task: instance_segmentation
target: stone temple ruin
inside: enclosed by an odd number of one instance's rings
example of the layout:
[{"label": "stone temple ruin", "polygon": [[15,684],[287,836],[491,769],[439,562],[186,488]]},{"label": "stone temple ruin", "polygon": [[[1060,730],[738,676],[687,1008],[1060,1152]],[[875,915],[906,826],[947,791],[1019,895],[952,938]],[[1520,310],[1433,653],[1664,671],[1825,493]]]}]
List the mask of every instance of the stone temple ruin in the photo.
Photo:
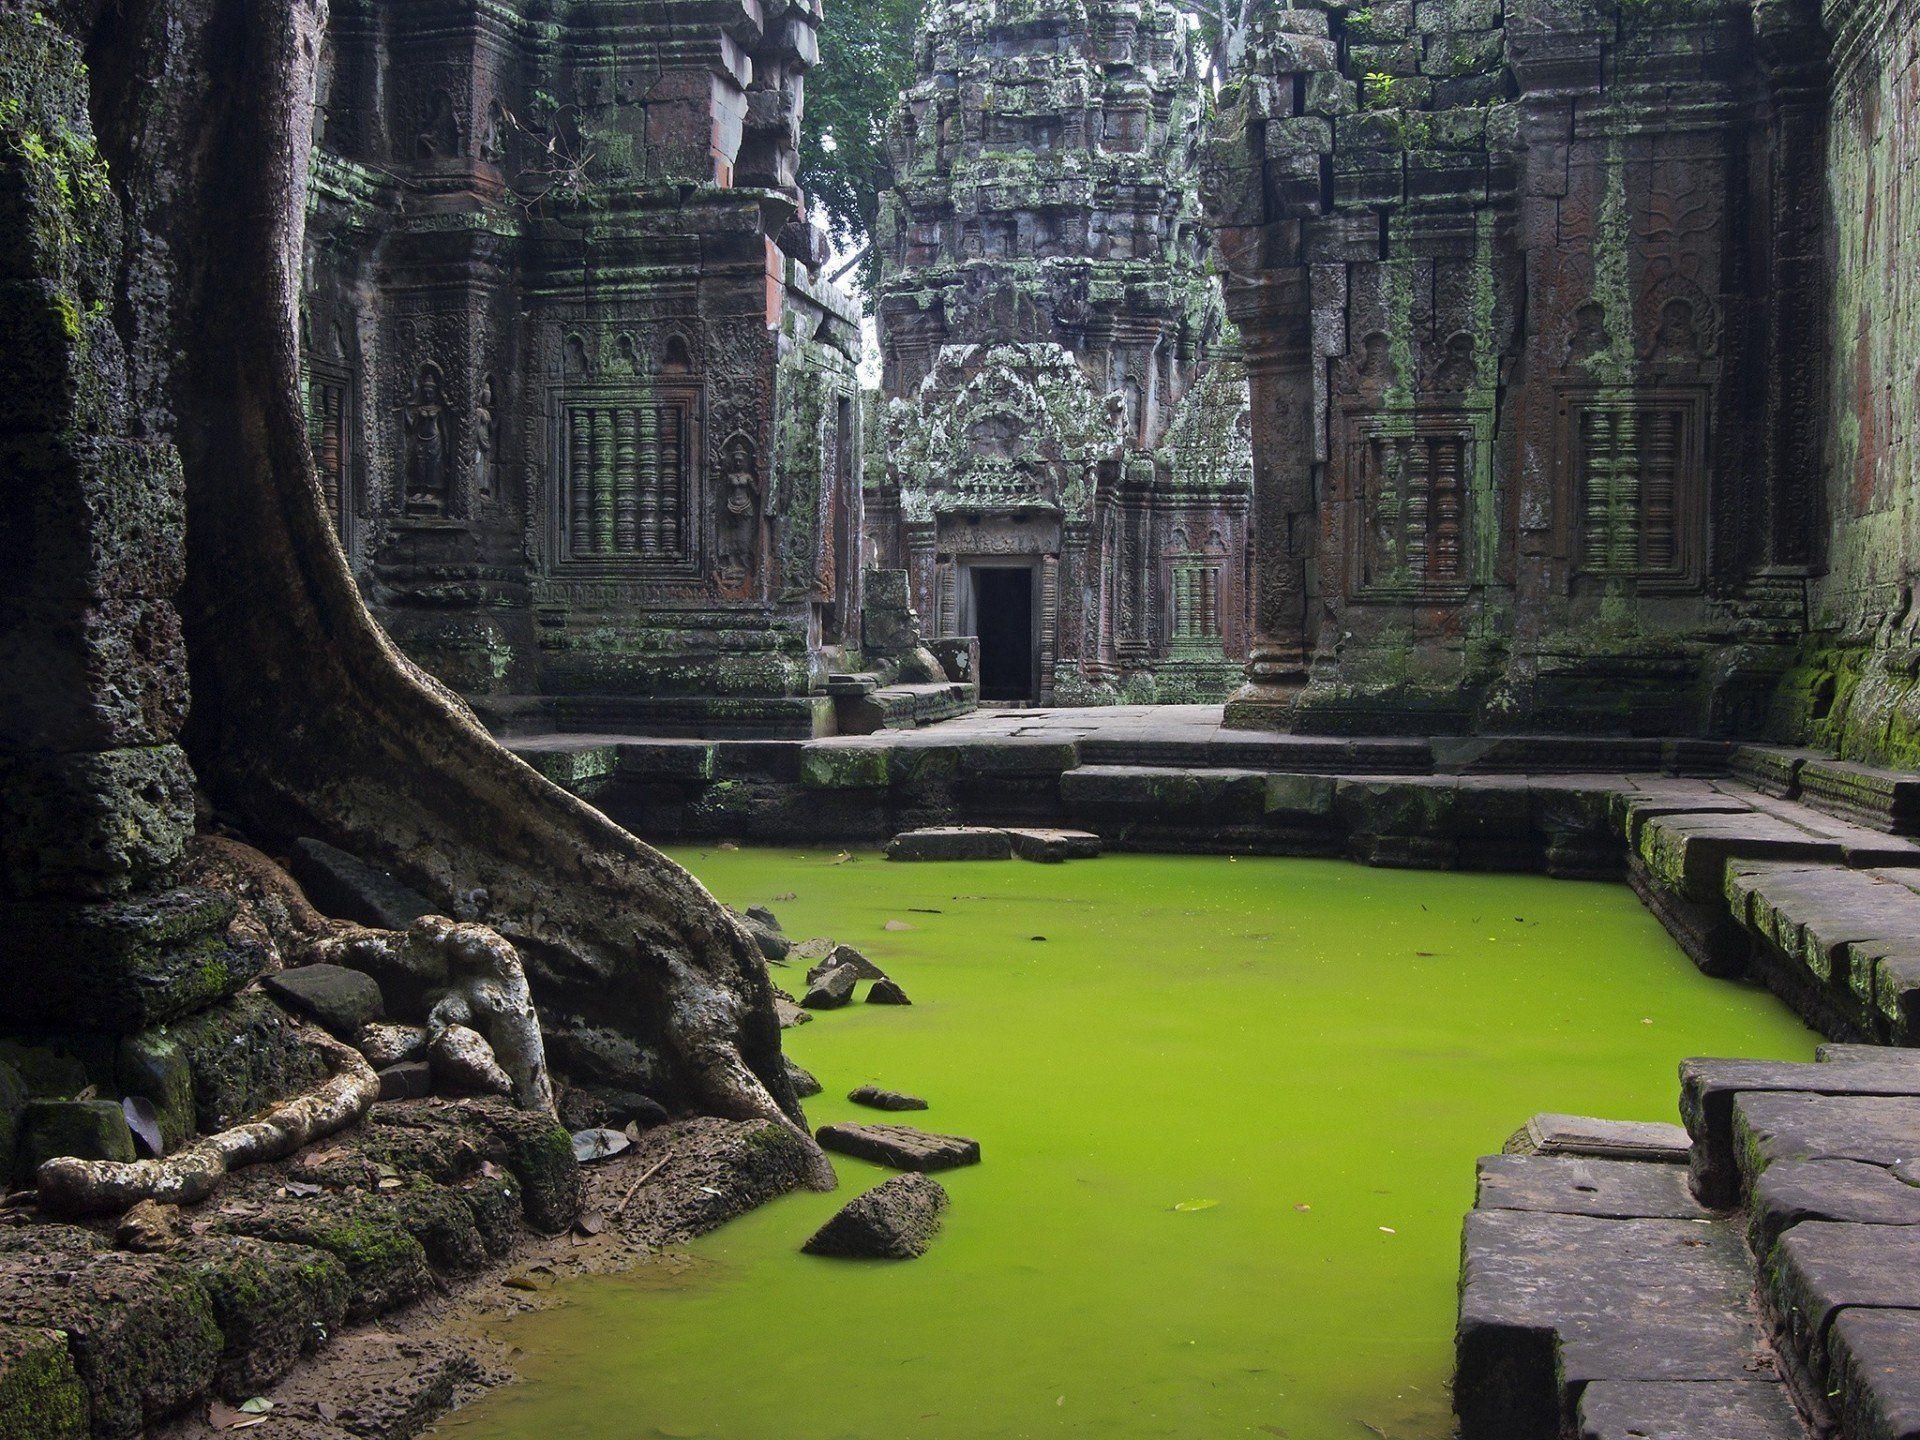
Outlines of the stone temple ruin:
[{"label": "stone temple ruin", "polygon": [[1224,335],[1219,295],[1208,274],[1196,195],[1203,101],[1195,39],[1171,3],[1032,4],[993,0],[939,0],[923,19],[915,82],[896,114],[888,142],[897,178],[877,238],[885,269],[876,300],[884,364],[884,477],[869,498],[872,552],[883,565],[909,571],[914,603],[932,634],[979,636],[984,694],[1071,704],[1117,699],[1222,699],[1245,656],[1247,454],[1243,379]]},{"label": "stone temple ruin", "polygon": [[817,55],[818,8],[797,4],[751,36],[722,22],[685,22],[646,5],[574,7],[560,24],[526,12],[371,2],[334,7],[322,87],[304,317],[307,402],[324,489],[370,603],[395,638],[499,725],[810,735],[830,710],[821,681],[830,658],[859,637],[859,413],[853,371],[858,311],[821,276],[825,237],[806,219],[794,172],[803,75]]},{"label": "stone temple ruin", "polygon": [[[1827,1041],[1816,1062],[1686,1061],[1676,1127],[1540,1115],[1483,1166],[1463,1249],[1452,1403],[1462,1440],[1909,1440],[1920,1431],[1920,607],[1920,4],[1913,0],[1263,0],[1214,38],[1172,0],[929,0],[890,143],[870,311],[833,281],[828,238],[798,180],[800,119],[826,13],[817,5],[411,0],[16,0],[0,7],[0,657],[0,1436],[118,1439],[234,1428],[222,1406],[278,1395],[277,1431],[328,1440],[409,1435],[479,1373],[468,1351],[366,1326],[533,1253],[674,1244],[830,1172],[780,1033],[798,1022],[774,978],[791,945],[768,913],[732,912],[643,840],[872,847],[905,858],[1086,858],[1105,848],[1625,881],[1706,976],[1760,982]],[[853,1127],[853,1153],[921,1159],[970,1139]],[[346,1349],[367,1392],[348,1408],[311,1368]],[[813,959],[839,1006],[878,975]],[[866,320],[881,350],[877,394],[856,378]],[[918,1254],[947,1202],[919,1181]]]}]

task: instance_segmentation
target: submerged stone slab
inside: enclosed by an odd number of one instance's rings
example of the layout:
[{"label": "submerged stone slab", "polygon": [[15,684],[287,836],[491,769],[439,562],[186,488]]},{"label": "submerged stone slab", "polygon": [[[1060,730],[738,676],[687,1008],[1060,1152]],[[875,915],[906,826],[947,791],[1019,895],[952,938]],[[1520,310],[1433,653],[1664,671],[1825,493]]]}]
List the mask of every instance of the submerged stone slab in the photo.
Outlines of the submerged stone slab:
[{"label": "submerged stone slab", "polygon": [[1745,1381],[1707,1382],[1633,1382],[1603,1381],[1590,1384],[1581,1395],[1577,1416],[1577,1440],[1803,1440],[1807,1432],[1781,1382],[1758,1377]]},{"label": "submerged stone slab", "polygon": [[927,1132],[908,1126],[892,1124],[839,1123],[821,1127],[816,1133],[817,1141],[826,1149],[905,1171],[936,1171],[978,1163],[982,1155],[978,1141],[968,1138]]},{"label": "submerged stone slab", "polygon": [[1575,1155],[1488,1156],[1479,1162],[1476,1208],[1623,1218],[1706,1218],[1709,1214],[1691,1194],[1683,1167],[1657,1160],[1614,1160]]},{"label": "submerged stone slab", "polygon": [[1546,1112],[1531,1117],[1514,1147],[1522,1153],[1583,1155],[1624,1160],[1645,1160],[1684,1163],[1692,1142],[1683,1126],[1662,1122],[1627,1122]]},{"label": "submerged stone slab", "polygon": [[1022,859],[1043,863],[1052,863],[1075,859],[1096,858],[1101,850],[1101,837],[1089,831],[1055,828],[1011,828],[1006,832],[1012,843],[1015,854]]},{"label": "submerged stone slab", "polygon": [[912,862],[1004,860],[1013,858],[1014,841],[1006,830],[984,827],[931,827],[899,834],[887,845],[886,858],[893,861]]},{"label": "submerged stone slab", "polygon": [[907,1174],[891,1178],[848,1203],[801,1246],[805,1254],[853,1258],[909,1259],[923,1255],[940,1228],[941,1218],[948,1205],[948,1194],[938,1182],[923,1174]]},{"label": "submerged stone slab", "polygon": [[1675,1219],[1616,1219],[1479,1209],[1465,1220],[1454,1395],[1463,1440],[1559,1434],[1579,1388],[1591,1381],[1750,1381],[1766,1351],[1748,1304],[1753,1275],[1744,1242],[1730,1222]]},{"label": "submerged stone slab", "polygon": [[848,1099],[854,1103],[886,1111],[915,1111],[928,1109],[927,1101],[919,1097],[873,1085],[863,1085],[849,1092]]},{"label": "submerged stone slab", "polygon": [[1827,1340],[1828,1403],[1836,1413],[1849,1440],[1913,1440],[1920,1435],[1920,1311],[1855,1309],[1842,1312],[1833,1322]]}]

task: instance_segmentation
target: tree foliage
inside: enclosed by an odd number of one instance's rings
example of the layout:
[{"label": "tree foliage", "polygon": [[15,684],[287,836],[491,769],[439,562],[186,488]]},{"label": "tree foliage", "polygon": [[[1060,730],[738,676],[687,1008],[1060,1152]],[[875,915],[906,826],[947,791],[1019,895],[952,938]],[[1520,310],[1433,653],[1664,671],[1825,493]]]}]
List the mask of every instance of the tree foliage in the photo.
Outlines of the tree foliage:
[{"label": "tree foliage", "polygon": [[[912,81],[915,32],[927,0],[842,0],[830,6],[821,35],[821,62],[808,76],[802,143],[802,181],[815,203],[825,210],[837,242],[851,252],[867,245],[877,218],[879,194],[893,182],[885,145],[888,115]],[[871,250],[856,271],[859,280],[869,291],[878,269]]]}]

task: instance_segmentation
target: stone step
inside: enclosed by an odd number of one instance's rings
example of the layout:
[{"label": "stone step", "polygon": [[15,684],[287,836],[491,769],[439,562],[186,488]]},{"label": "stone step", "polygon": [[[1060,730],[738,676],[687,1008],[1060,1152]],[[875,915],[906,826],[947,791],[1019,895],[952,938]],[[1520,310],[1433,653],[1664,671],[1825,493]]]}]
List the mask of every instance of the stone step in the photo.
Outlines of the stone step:
[{"label": "stone step", "polygon": [[[1758,1103],[1759,1097],[1788,1096],[1804,1102],[1826,1097],[1855,1103],[1839,1107],[1851,1124],[1866,1124],[1875,1108],[1868,1101],[1888,1102],[1889,1124],[1906,1114],[1920,1127],[1920,1053],[1889,1049],[1877,1057],[1808,1063],[1691,1059],[1681,1065],[1680,1115],[1693,1141],[1690,1168],[1695,1193],[1708,1205],[1722,1209],[1736,1207],[1770,1159],[1790,1153],[1797,1159],[1819,1154],[1858,1159],[1870,1158],[1837,1149],[1849,1143],[1844,1135],[1815,1140],[1805,1126],[1816,1122],[1815,1111],[1801,1107],[1802,1122],[1790,1134],[1784,1129],[1777,1148],[1749,1151],[1739,1127],[1787,1125],[1794,1108]],[[1920,1154],[1919,1136],[1911,1153]]]},{"label": "stone step", "polygon": [[[1774,1357],[1752,1310],[1753,1269],[1738,1221],[1710,1216],[1684,1192],[1672,1165],[1530,1156],[1483,1175],[1482,1204],[1465,1221],[1454,1393],[1462,1440],[1534,1440],[1557,1435],[1629,1436],[1638,1431],[1684,1440],[1788,1440],[1806,1433],[1774,1368]],[[1567,1213],[1595,1208],[1654,1211],[1651,1215]]]},{"label": "stone step", "polygon": [[1770,958],[1811,989],[1804,1007],[1817,1011],[1829,1030],[1872,1035],[1900,1045],[1920,1042],[1920,891],[1920,870],[1853,870],[1834,865],[1736,861],[1727,866],[1725,889],[1731,917],[1755,938],[1763,958]]},{"label": "stone step", "polygon": [[[1783,1338],[1783,1347],[1817,1392],[1830,1398],[1849,1440],[1913,1434],[1888,1423],[1890,1410],[1904,1408],[1911,1423],[1914,1399],[1920,1395],[1920,1334],[1913,1323],[1920,1318],[1920,1227],[1809,1221],[1789,1229],[1772,1251],[1761,1292],[1763,1304]],[[1851,1367],[1855,1373],[1852,1386],[1834,1384],[1837,1374]],[[1842,1330],[1836,1322],[1850,1315],[1859,1322]]]}]

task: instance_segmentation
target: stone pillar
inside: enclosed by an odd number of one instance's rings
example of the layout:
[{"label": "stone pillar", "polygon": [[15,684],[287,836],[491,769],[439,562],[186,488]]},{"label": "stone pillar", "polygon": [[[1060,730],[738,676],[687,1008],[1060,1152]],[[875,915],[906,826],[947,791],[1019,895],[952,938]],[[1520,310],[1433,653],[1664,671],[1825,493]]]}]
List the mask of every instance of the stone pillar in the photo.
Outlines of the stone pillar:
[{"label": "stone pillar", "polygon": [[16,11],[0,17],[0,50],[12,58],[0,78],[0,286],[9,296],[9,337],[0,350],[0,508],[10,554],[0,573],[0,918],[0,1024],[123,1035],[178,1017],[234,992],[259,970],[263,955],[228,944],[231,900],[174,883],[194,822],[193,777],[178,740],[187,713],[187,655],[172,599],[184,576],[184,488],[165,418],[135,389],[111,309],[122,229],[105,168],[93,144],[86,77],[78,47],[53,26]]},{"label": "stone pillar", "polygon": [[1254,475],[1249,531],[1252,630],[1245,684],[1226,704],[1226,724],[1231,728],[1284,729],[1290,726],[1293,703],[1307,684],[1311,649],[1308,628],[1317,530],[1315,472],[1317,414],[1312,366],[1308,273],[1303,267],[1271,274],[1253,314],[1229,301],[1245,342],[1252,404]]},{"label": "stone pillar", "polygon": [[1321,447],[1313,351],[1312,296],[1302,224],[1330,207],[1325,161],[1334,148],[1327,96],[1339,87],[1338,56],[1324,12],[1287,9],[1261,15],[1248,34],[1233,88],[1222,99],[1203,163],[1201,192],[1225,278],[1227,310],[1242,332],[1251,401],[1253,480],[1249,534],[1252,631],[1245,685],[1226,704],[1226,724],[1238,728],[1288,728],[1308,677],[1318,521],[1317,460]]},{"label": "stone pillar", "polygon": [[1826,376],[1824,347],[1810,342],[1826,325],[1828,293],[1824,229],[1827,90],[1827,41],[1815,0],[1757,0],[1753,25],[1765,92],[1760,102],[1761,183],[1770,221],[1762,229],[1767,284],[1763,294],[1766,346],[1762,363],[1767,421],[1762,463],[1763,551],[1753,559],[1761,576],[1804,576],[1820,569],[1824,556],[1822,395]]}]

